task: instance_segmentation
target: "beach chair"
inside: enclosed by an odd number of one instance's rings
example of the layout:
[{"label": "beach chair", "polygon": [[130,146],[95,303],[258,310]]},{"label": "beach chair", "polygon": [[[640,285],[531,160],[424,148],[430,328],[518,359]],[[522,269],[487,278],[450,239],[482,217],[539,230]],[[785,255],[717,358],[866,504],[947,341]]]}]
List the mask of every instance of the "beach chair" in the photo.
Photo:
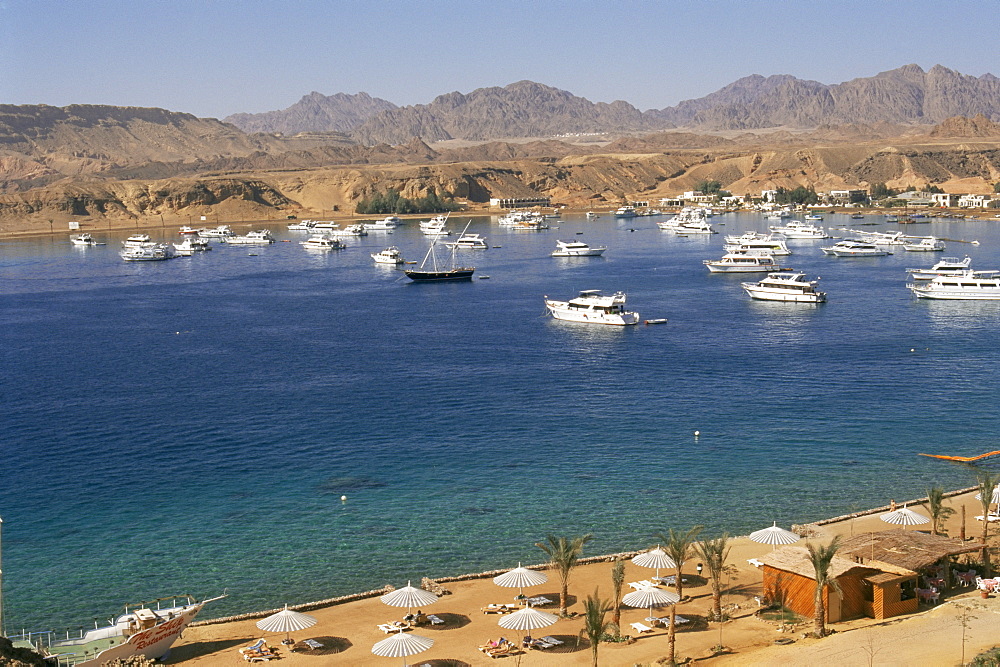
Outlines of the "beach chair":
[{"label": "beach chair", "polygon": [[482,608],[482,613],[487,614],[495,613],[498,614],[504,614],[515,610],[515,606],[504,604],[490,604]]},{"label": "beach chair", "polygon": [[656,584],[651,581],[647,580],[635,582],[630,582],[628,585],[635,590],[642,590],[652,588],[656,588]]},{"label": "beach chair", "polygon": [[763,565],[763,562],[756,558],[752,558],[747,560],[747,562],[756,568],[760,569]]},{"label": "beach chair", "polygon": [[267,648],[266,645],[266,641],[263,637],[254,644],[239,650],[244,651],[260,651]]},{"label": "beach chair", "polygon": [[317,650],[324,649],[325,645],[313,639],[307,639],[302,641],[302,644],[306,646],[310,650]]},{"label": "beach chair", "polygon": [[397,621],[380,624],[376,626],[386,634],[388,634],[402,630],[410,629],[410,625]]},{"label": "beach chair", "polygon": [[649,632],[653,632],[653,628],[650,627],[640,622],[635,622],[630,624],[633,629],[638,633],[641,634]]},{"label": "beach chair", "polygon": [[426,619],[433,625],[440,625],[445,623],[445,621],[436,615],[432,614],[428,614],[430,615],[426,615]]},{"label": "beach chair", "polygon": [[485,644],[476,648],[480,651],[486,653],[487,651],[496,649],[500,647],[500,642],[491,640]]}]

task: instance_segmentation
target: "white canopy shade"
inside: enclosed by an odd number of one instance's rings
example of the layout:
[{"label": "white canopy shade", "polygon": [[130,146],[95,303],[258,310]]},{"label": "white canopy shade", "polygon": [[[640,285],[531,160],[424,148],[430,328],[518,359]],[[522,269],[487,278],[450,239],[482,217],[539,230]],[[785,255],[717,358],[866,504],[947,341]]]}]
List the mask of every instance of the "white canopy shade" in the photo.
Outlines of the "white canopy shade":
[{"label": "white canopy shade", "polygon": [[[993,490],[991,496],[990,503],[1000,503],[1000,485],[997,485]],[[975,500],[981,500],[981,493],[977,493],[975,496]]]},{"label": "white canopy shade", "polygon": [[776,522],[770,527],[756,531],[750,534],[749,538],[753,541],[760,543],[774,545],[785,545],[792,544],[800,540],[800,536],[790,531],[777,527]]},{"label": "white canopy shade", "polygon": [[929,518],[914,511],[905,506],[892,512],[880,515],[881,520],[887,523],[904,526],[909,525],[917,525],[931,522]]},{"label": "white canopy shade", "polygon": [[659,572],[660,568],[676,568],[676,563],[658,546],[646,552],[637,555],[631,559],[634,564],[644,567],[656,569],[656,576],[659,577]]},{"label": "white canopy shade", "polygon": [[680,598],[676,593],[656,588],[650,588],[646,589],[642,589],[628,593],[622,598],[622,602],[630,607],[643,608],[649,608],[663,606],[667,606],[677,603]]},{"label": "white canopy shade", "polygon": [[284,609],[257,622],[256,626],[260,629],[267,632],[286,632],[286,640],[290,632],[305,629],[311,627],[317,623],[317,619],[313,616],[288,609],[287,604]]},{"label": "white canopy shade", "polygon": [[380,600],[387,605],[397,607],[407,607],[409,614],[413,607],[417,608],[431,604],[439,600],[434,593],[413,587],[408,581],[407,586],[396,590],[381,596]]},{"label": "white canopy shade", "polygon": [[501,575],[494,577],[493,582],[497,585],[504,587],[515,587],[519,588],[519,594],[521,588],[545,584],[548,580],[548,576],[541,572],[522,567],[520,563],[518,567]]},{"label": "white canopy shade", "polygon": [[398,632],[372,646],[372,653],[382,657],[404,658],[404,666],[406,656],[413,655],[427,650],[434,644],[434,640],[422,636]]},{"label": "white canopy shade", "polygon": [[529,606],[524,609],[518,611],[500,618],[499,625],[507,629],[520,630],[532,630],[547,627],[557,622],[558,618],[556,615],[534,609]]}]

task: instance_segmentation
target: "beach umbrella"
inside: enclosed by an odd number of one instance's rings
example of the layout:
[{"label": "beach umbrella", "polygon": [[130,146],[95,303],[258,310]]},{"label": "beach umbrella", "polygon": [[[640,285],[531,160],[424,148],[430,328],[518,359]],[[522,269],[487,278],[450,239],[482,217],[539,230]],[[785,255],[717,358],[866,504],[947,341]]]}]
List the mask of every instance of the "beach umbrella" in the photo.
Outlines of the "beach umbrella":
[{"label": "beach umbrella", "polygon": [[[1000,503],[1000,485],[997,485],[993,490],[990,501],[992,505],[993,504]],[[981,500],[981,493],[977,493],[975,496],[975,500]]]},{"label": "beach umbrella", "polygon": [[496,576],[493,580],[495,584],[504,587],[517,587],[519,590],[519,597],[523,596],[523,587],[528,587],[543,584],[548,581],[548,577],[544,573],[522,567],[520,563],[518,567],[504,574]]},{"label": "beach umbrella", "polygon": [[748,537],[753,541],[764,544],[777,545],[788,545],[799,541],[800,536],[795,533],[776,526],[776,520],[773,526],[753,532]]},{"label": "beach umbrella", "polygon": [[656,578],[660,577],[659,568],[676,568],[676,563],[658,546],[646,552],[637,555],[631,559],[634,564],[644,567],[656,569]]},{"label": "beach umbrella", "polygon": [[288,609],[287,603],[284,609],[268,617],[257,622],[256,626],[260,629],[267,632],[286,632],[286,642],[289,641],[290,632],[301,630],[311,627],[317,623],[317,619],[313,616]]},{"label": "beach umbrella", "polygon": [[905,505],[901,508],[885,514],[880,515],[881,520],[887,523],[903,526],[924,524],[930,522],[929,518],[910,509]]},{"label": "beach umbrella", "polygon": [[382,596],[380,600],[387,605],[397,607],[407,607],[407,613],[411,614],[413,606],[417,608],[431,604],[439,600],[434,593],[413,587],[409,581],[407,586],[396,590]]},{"label": "beach umbrella", "polygon": [[379,642],[372,646],[372,653],[382,657],[402,657],[404,667],[406,663],[405,658],[429,649],[434,643],[433,639],[411,634],[406,634],[401,631]]},{"label": "beach umbrella", "polygon": [[652,615],[652,611],[653,607],[667,606],[677,603],[680,599],[676,593],[656,588],[643,588],[627,594],[621,599],[623,603],[631,607],[640,608],[648,608],[650,618]]},{"label": "beach umbrella", "polygon": [[499,625],[507,629],[522,630],[532,630],[547,627],[557,622],[558,618],[556,615],[534,609],[529,606],[499,619]]}]

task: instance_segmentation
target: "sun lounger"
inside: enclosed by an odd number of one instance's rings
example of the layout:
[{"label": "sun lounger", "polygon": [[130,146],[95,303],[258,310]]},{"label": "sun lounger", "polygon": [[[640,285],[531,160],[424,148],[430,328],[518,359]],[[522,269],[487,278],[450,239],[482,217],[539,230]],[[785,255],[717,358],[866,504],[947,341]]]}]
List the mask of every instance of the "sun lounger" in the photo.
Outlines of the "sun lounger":
[{"label": "sun lounger", "polygon": [[653,588],[657,587],[653,582],[648,580],[643,580],[645,581],[631,582],[628,585],[632,588],[638,591],[638,590]]},{"label": "sun lounger", "polygon": [[241,651],[259,651],[266,648],[266,641],[263,637],[254,644],[241,650]]},{"label": "sun lounger", "polygon": [[325,648],[324,644],[321,643],[313,639],[307,639],[302,641],[302,643],[311,650],[317,650]]},{"label": "sun lounger", "polygon": [[543,596],[535,596],[537,597],[528,598],[524,600],[524,601],[532,606],[541,606],[545,605],[552,604],[553,601]]},{"label": "sun lounger", "polygon": [[439,617],[433,614],[429,614],[431,615],[426,615],[427,620],[433,625],[440,625],[445,623],[445,621]]},{"label": "sun lounger", "polygon": [[395,621],[391,623],[378,624],[380,625],[376,626],[385,633],[389,634],[393,632],[397,632],[403,630],[410,629],[410,626],[406,624],[399,621]]},{"label": "sun lounger", "polygon": [[763,566],[763,562],[756,558],[752,558],[747,560],[748,563],[752,565],[756,568],[760,568]]},{"label": "sun lounger", "polygon": [[514,611],[518,608],[514,605],[500,604],[490,604],[486,607],[482,608],[482,612],[485,614],[492,614],[490,613],[503,614]]},{"label": "sun lounger", "polygon": [[650,627],[640,622],[635,622],[630,624],[633,629],[638,633],[641,634],[649,632],[653,632],[653,628]]},{"label": "sun lounger", "polygon": [[564,644],[564,642],[555,638],[551,636],[542,637],[541,640],[551,645],[556,646]]},{"label": "sun lounger", "polygon": [[[990,513],[988,516],[988,522],[995,522],[1000,521],[1000,514]],[[983,521],[984,519],[983,515],[978,515],[974,518],[979,521]]]}]

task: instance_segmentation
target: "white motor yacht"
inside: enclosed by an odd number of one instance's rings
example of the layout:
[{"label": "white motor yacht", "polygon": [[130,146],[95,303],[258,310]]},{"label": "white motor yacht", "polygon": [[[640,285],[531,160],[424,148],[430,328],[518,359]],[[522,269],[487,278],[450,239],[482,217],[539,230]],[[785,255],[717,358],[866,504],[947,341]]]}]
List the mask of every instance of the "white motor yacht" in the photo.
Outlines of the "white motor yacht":
[{"label": "white motor yacht", "polygon": [[969,270],[971,263],[971,258],[968,256],[961,260],[954,257],[943,257],[930,268],[916,268],[906,269],[914,280],[930,280],[939,276],[955,276],[964,274]]},{"label": "white motor yacht", "polygon": [[922,251],[944,251],[946,247],[945,243],[936,237],[926,237],[915,243],[907,243],[903,245],[904,250],[917,252]]},{"label": "white motor yacht", "polygon": [[337,250],[342,249],[346,246],[342,242],[324,235],[313,235],[306,240],[299,243],[306,249],[325,250]]},{"label": "white motor yacht", "polygon": [[190,235],[198,235],[200,231],[196,229],[186,225],[179,228],[179,234],[187,236]]},{"label": "white motor yacht", "polygon": [[184,256],[190,256],[196,252],[210,251],[212,249],[209,243],[206,239],[202,239],[196,236],[186,236],[182,242],[172,244],[177,254]]},{"label": "white motor yacht", "polygon": [[323,221],[313,221],[312,230],[317,232],[322,231],[327,231],[337,229],[339,229],[339,224],[332,220],[327,220]]},{"label": "white motor yacht", "polygon": [[937,276],[928,282],[907,284],[907,286],[917,297],[931,299],[964,300],[1000,300],[1000,271],[975,271],[969,270],[960,275],[954,276]]},{"label": "white motor yacht", "polygon": [[824,239],[830,237],[826,230],[811,223],[806,223],[796,220],[790,220],[786,223],[781,225],[772,225],[768,227],[770,231],[784,236],[788,239]]},{"label": "white motor yacht", "polygon": [[822,215],[816,214],[808,214],[804,216],[804,220],[821,221],[824,219]]},{"label": "white motor yacht", "polygon": [[234,234],[231,228],[227,225],[220,225],[214,228],[203,228],[198,230],[198,235],[203,238],[227,238],[233,236]]},{"label": "white motor yacht", "polygon": [[702,260],[711,273],[737,273],[770,272],[783,270],[771,255],[764,254],[728,253],[718,260]]},{"label": "white motor yacht", "polygon": [[815,289],[817,281],[807,281],[804,273],[772,273],[759,282],[747,282],[740,284],[751,298],[762,300],[807,303],[820,303],[826,301],[826,294]]},{"label": "white motor yacht", "polygon": [[451,242],[445,242],[446,247],[455,248],[461,250],[484,250],[489,248],[487,240],[478,234],[472,234],[466,233],[455,241]]},{"label": "white motor yacht", "polygon": [[367,236],[368,233],[362,224],[351,224],[342,229],[338,228],[334,228],[324,232],[331,237],[358,237]]},{"label": "white motor yacht", "polygon": [[124,241],[122,243],[123,247],[128,248],[139,248],[153,244],[151,237],[147,234],[136,234],[129,237]]},{"label": "white motor yacht", "polygon": [[362,224],[366,231],[387,231],[395,229],[400,224],[400,218],[394,215],[390,215],[380,220]]},{"label": "white motor yacht", "polygon": [[625,205],[618,208],[614,213],[614,218],[633,218],[637,216],[636,210],[633,206],[629,205]]},{"label": "white motor yacht", "polygon": [[71,236],[70,239],[72,244],[78,246],[90,246],[103,245],[105,244],[95,240],[90,233],[85,232],[78,235]]},{"label": "white motor yacht", "polygon": [[565,301],[550,300],[546,295],[545,300],[546,308],[555,319],[592,324],[617,325],[636,325],[639,321],[639,313],[625,310],[626,297],[624,293],[618,292],[609,296],[602,295],[601,290],[587,290],[579,293],[578,297]]},{"label": "white motor yacht", "polygon": [[133,246],[123,248],[120,252],[120,256],[126,261],[160,261],[170,259],[176,257],[176,253],[173,246],[169,244],[149,244],[142,246]]},{"label": "white motor yacht", "polygon": [[405,261],[401,254],[401,252],[396,246],[390,246],[377,253],[371,253],[371,257],[376,263],[383,264],[389,264],[394,265],[403,264]]},{"label": "white motor yacht", "polygon": [[250,231],[246,234],[241,236],[232,236],[226,239],[229,244],[245,245],[266,245],[276,242],[268,230],[259,230],[257,231]]},{"label": "white motor yacht", "polygon": [[310,219],[304,219],[300,221],[288,224],[287,229],[290,231],[312,231],[317,223]]},{"label": "white motor yacht", "polygon": [[583,257],[600,256],[608,249],[603,246],[591,247],[586,243],[578,241],[572,242],[564,242],[557,239],[557,249],[551,253],[551,257]]},{"label": "white motor yacht", "polygon": [[755,252],[761,252],[775,256],[786,256],[792,254],[784,239],[777,238],[773,235],[768,235],[761,238],[755,238],[751,239],[745,238],[735,242],[728,242],[723,248],[728,252],[741,252],[749,254]]},{"label": "white motor yacht", "polygon": [[824,253],[839,257],[869,257],[890,255],[892,253],[884,247],[865,241],[847,239],[838,242],[832,246],[821,248]]},{"label": "white motor yacht", "polygon": [[708,210],[702,207],[685,207],[677,214],[665,221],[657,222],[657,226],[663,230],[687,233],[715,233],[708,222],[709,214]]}]

